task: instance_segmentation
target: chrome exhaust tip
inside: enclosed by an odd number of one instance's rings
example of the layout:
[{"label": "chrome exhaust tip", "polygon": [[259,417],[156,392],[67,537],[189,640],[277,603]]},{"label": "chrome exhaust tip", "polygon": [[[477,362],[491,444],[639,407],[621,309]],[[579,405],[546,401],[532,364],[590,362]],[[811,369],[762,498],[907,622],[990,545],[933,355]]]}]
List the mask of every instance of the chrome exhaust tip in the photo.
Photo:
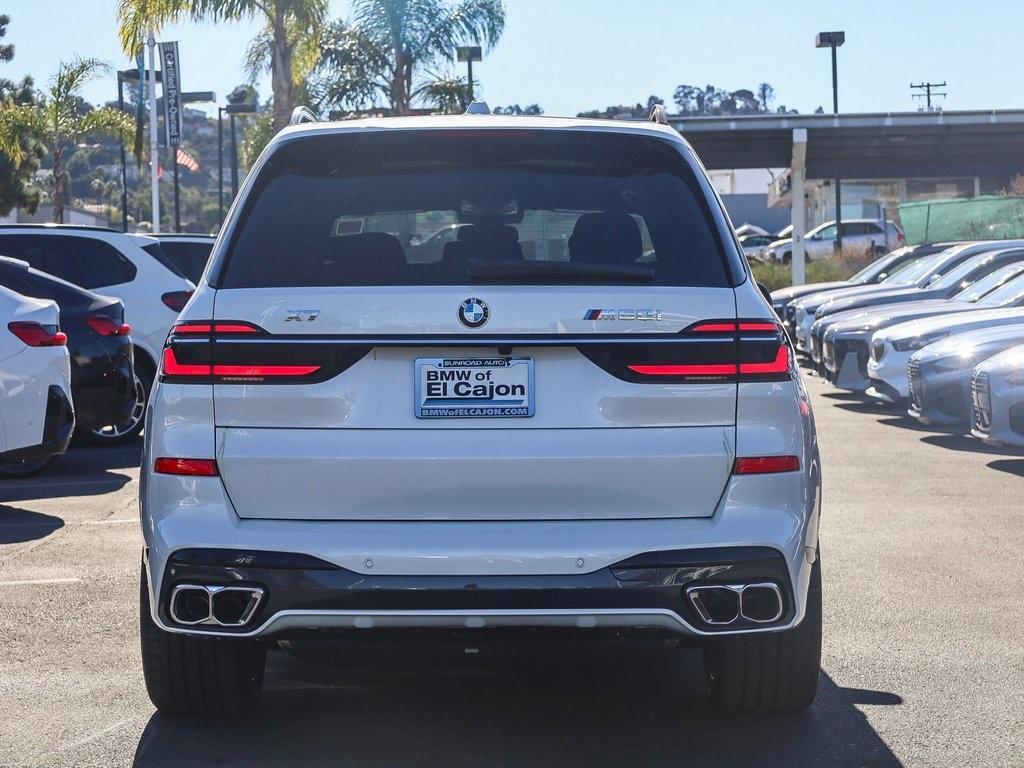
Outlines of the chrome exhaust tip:
[{"label": "chrome exhaust tip", "polygon": [[775,583],[771,582],[745,584],[740,595],[740,616],[744,619],[753,623],[764,624],[775,622],[782,616],[784,608],[781,591]]},{"label": "chrome exhaust tip", "polygon": [[265,591],[259,587],[180,584],[175,587],[171,594],[169,606],[170,617],[175,623],[186,626],[200,625],[230,627],[241,627],[250,621],[263,599]]},{"label": "chrome exhaust tip", "polygon": [[720,627],[730,625],[741,620],[756,624],[768,624],[779,620],[784,612],[784,604],[781,591],[775,582],[758,582],[745,584],[691,586],[686,589],[686,594],[701,620],[707,625]]},{"label": "chrome exhaust tip", "polygon": [[717,585],[709,586],[696,586],[687,588],[686,593],[702,621],[708,625],[723,626],[731,624],[740,617],[740,588],[735,586]]}]

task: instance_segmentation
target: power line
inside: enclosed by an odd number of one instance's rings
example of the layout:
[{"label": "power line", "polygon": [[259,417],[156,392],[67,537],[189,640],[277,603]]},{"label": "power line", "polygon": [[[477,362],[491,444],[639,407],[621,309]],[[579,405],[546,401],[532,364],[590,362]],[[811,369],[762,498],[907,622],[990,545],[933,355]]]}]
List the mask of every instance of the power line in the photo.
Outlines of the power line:
[{"label": "power line", "polygon": [[[925,92],[912,94],[912,98],[925,98],[928,112],[932,110],[932,103],[933,89],[947,87],[947,83],[944,81],[940,83],[935,83],[927,82],[916,84],[911,83],[909,87],[912,89],[917,89]],[[944,97],[948,94],[944,92],[935,92],[934,95]]]}]

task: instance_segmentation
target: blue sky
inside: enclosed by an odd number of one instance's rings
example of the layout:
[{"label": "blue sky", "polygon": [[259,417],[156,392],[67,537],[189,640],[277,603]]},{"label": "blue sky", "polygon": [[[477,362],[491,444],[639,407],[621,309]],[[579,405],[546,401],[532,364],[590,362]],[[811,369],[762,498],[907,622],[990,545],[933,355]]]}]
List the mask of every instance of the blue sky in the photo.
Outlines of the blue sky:
[{"label": "blue sky", "polygon": [[[776,89],[779,101],[804,113],[831,104],[829,52],[813,48],[816,31],[845,29],[848,43],[839,51],[841,112],[915,110],[908,83],[947,80],[949,96],[943,103],[947,110],[1023,107],[1024,49],[1018,36],[1024,27],[1024,5],[1018,1],[904,0],[847,2],[775,0],[689,3],[675,0],[507,0],[508,20],[505,37],[474,71],[489,104],[539,103],[548,114],[568,114],[618,103],[633,103],[655,93],[669,102],[676,84],[684,83],[737,89],[769,81]],[[41,85],[54,69],[57,60],[75,54],[99,57],[122,69],[129,64],[119,49],[114,21],[116,0],[5,0],[0,9],[12,17],[6,41],[16,44],[15,61],[0,67],[0,74],[12,78],[31,73]],[[163,30],[160,40],[179,40],[185,90],[215,90],[220,100],[243,79],[240,62],[247,43],[258,29],[254,22],[215,24],[186,23]],[[112,77],[90,84],[85,96],[94,103],[116,97],[116,85]],[[332,13],[344,16],[348,1],[332,0]],[[258,84],[262,98],[270,92],[267,80]]]}]

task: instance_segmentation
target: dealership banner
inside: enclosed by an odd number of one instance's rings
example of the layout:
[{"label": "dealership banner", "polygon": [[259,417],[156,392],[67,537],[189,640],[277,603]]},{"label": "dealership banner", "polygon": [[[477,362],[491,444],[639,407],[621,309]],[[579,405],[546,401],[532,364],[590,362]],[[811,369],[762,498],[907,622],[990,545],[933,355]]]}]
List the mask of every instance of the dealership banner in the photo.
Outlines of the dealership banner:
[{"label": "dealership banner", "polygon": [[178,46],[177,42],[159,43],[161,57],[163,92],[164,120],[166,145],[170,147],[176,147],[180,145],[182,132],[182,112]]}]

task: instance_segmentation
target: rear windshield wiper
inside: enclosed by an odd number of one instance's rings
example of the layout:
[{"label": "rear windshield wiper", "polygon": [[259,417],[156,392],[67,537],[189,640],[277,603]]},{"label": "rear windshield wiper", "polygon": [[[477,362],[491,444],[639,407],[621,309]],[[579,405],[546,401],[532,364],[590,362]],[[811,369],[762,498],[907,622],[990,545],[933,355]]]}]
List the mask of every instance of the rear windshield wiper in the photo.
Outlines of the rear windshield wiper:
[{"label": "rear windshield wiper", "polygon": [[585,282],[590,283],[632,283],[649,284],[654,282],[654,271],[648,267],[607,265],[554,261],[481,260],[474,258],[468,261],[466,269],[467,276],[476,282],[487,283],[512,282],[549,283]]}]

